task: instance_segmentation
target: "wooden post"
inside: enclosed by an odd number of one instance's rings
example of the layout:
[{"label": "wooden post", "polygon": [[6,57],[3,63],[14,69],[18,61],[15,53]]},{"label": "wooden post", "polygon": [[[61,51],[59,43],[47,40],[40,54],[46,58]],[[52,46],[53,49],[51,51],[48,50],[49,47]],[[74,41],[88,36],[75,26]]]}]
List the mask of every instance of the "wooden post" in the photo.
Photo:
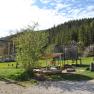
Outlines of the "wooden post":
[{"label": "wooden post", "polygon": [[8,42],[8,57],[10,54],[10,42]]},{"label": "wooden post", "polygon": [[77,62],[77,58],[76,61],[76,66],[78,63]]},{"label": "wooden post", "polygon": [[82,65],[82,61],[80,57],[80,65]]}]

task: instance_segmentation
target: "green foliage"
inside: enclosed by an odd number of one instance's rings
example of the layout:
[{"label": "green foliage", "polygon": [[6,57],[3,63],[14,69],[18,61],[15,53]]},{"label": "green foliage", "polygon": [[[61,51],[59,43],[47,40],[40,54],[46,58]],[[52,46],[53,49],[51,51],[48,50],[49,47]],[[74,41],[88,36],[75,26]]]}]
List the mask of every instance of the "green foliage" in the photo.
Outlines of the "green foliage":
[{"label": "green foliage", "polygon": [[47,36],[45,32],[37,32],[36,30],[36,32],[30,28],[26,28],[28,29],[22,30],[22,33],[17,36],[16,41],[16,50],[17,54],[16,52],[17,59],[17,63],[18,62],[22,63],[25,69],[27,70],[31,70],[35,67],[36,67],[37,64],[38,66],[38,61],[42,53],[44,48],[47,43]]},{"label": "green foliage", "polygon": [[0,69],[0,78],[11,79],[15,80],[19,80],[19,76],[25,71],[23,69],[19,69],[11,68],[13,69],[9,68],[10,69],[6,68],[8,69]]},{"label": "green foliage", "polygon": [[65,23],[52,28],[47,30],[47,31],[49,34],[49,44],[56,44],[60,45],[63,44],[67,44],[71,42],[73,40],[77,42],[78,43],[82,43],[84,47],[85,46],[89,46],[90,44],[94,44],[94,18],[90,18],[92,19],[87,19],[75,20],[67,22],[65,22]]}]

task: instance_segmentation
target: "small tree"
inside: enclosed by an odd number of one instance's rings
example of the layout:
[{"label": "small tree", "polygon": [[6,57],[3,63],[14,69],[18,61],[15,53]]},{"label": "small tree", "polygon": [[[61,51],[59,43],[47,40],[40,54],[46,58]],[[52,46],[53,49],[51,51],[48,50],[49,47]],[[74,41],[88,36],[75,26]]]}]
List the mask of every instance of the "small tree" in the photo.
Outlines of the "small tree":
[{"label": "small tree", "polygon": [[22,33],[18,34],[17,33],[16,42],[16,50],[17,54],[16,52],[16,58],[17,62],[18,62],[22,63],[24,67],[26,70],[30,70],[30,71],[35,67],[36,67],[37,64],[38,66],[38,62],[41,55],[41,50],[44,48],[47,43],[47,39],[48,41],[46,32],[43,32],[39,31],[41,32],[37,31],[39,32],[32,30],[32,28],[28,27],[30,28],[28,28],[24,30],[22,30]]}]

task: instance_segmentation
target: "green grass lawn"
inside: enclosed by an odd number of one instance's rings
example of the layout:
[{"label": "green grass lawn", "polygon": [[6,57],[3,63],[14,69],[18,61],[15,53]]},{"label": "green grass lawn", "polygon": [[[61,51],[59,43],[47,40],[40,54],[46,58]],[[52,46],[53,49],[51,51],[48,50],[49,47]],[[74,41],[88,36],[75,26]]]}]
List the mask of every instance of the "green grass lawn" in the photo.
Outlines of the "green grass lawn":
[{"label": "green grass lawn", "polygon": [[[93,58],[92,57],[88,57],[86,58],[82,58],[82,64],[87,66],[84,66],[76,67],[76,73],[74,74],[68,75],[70,74],[61,74],[63,75],[59,74],[53,75],[48,76],[48,78],[55,80],[63,80],[61,79],[68,80],[87,80],[94,79],[94,72],[89,71],[91,70],[86,70],[89,66],[92,61],[93,63]],[[4,77],[2,78],[15,79],[13,80],[18,79],[20,78],[18,77],[24,73],[24,69],[20,68],[16,69],[16,62],[7,62],[5,63],[0,63],[0,76],[1,78]],[[50,64],[46,62],[50,62],[52,60],[40,60],[39,63],[40,67],[46,67],[48,65],[49,67]],[[67,60],[66,62],[65,60],[65,63],[72,64],[72,61],[71,60]],[[59,61],[62,62],[62,66],[64,63],[64,61]],[[26,75],[27,74],[23,75],[26,76]],[[78,62],[79,64],[79,61]]]},{"label": "green grass lawn", "polygon": [[1,63],[0,64],[0,78],[14,79],[17,79],[18,76],[24,72],[25,71],[21,68],[16,69],[16,62],[3,62]]},{"label": "green grass lawn", "polygon": [[[81,58],[82,64],[82,66],[76,66],[76,76],[75,74],[71,76],[68,77],[66,75],[65,79],[67,77],[67,79],[72,79],[70,80],[74,79],[77,80],[75,79],[80,80],[87,80],[94,79],[94,72],[89,71],[91,70],[87,70],[90,66],[90,65],[93,61],[94,63],[93,58],[94,57],[88,57],[84,58]],[[67,62],[71,64],[71,61],[70,60]],[[79,64],[80,64],[79,60],[78,63]],[[74,63],[75,63],[75,62],[74,61]]]},{"label": "green grass lawn", "polygon": [[[58,80],[62,80],[60,79],[67,80],[89,80],[94,79],[94,72],[92,72],[89,70],[86,69],[89,68],[89,67],[92,61],[93,62],[94,62],[93,59],[93,57],[87,57],[85,58],[81,58],[82,64],[82,66],[75,66],[76,69],[76,73],[74,74],[64,74],[60,75],[62,74],[57,75],[59,74],[53,75],[48,76],[49,79]],[[41,60],[40,62],[42,63],[40,63],[42,67],[44,67],[48,64],[45,63],[52,61],[50,60],[46,60],[48,61],[43,60],[45,61]],[[76,62],[73,63],[72,60],[67,60],[66,59],[65,64],[76,64]],[[61,64],[64,65],[64,61],[59,61],[63,63]],[[80,62],[78,59],[78,64],[80,64]],[[57,60],[57,62],[58,62],[58,61]],[[48,65],[49,67],[49,64]]]},{"label": "green grass lawn", "polygon": [[77,68],[77,74],[80,74],[84,76],[91,77],[89,78],[94,79],[94,71],[86,70],[86,67],[81,67],[83,68]]},{"label": "green grass lawn", "polygon": [[11,68],[13,69],[0,69],[0,78],[4,78],[9,79],[18,80],[18,76],[20,76],[20,74],[24,72],[23,71],[22,69],[15,69]]},{"label": "green grass lawn", "polygon": [[[90,65],[91,62],[93,62],[93,57],[84,57],[86,58],[81,58],[81,61],[83,65]],[[51,63],[51,59],[47,59],[49,60],[39,60],[40,65],[39,63],[39,65],[42,67],[51,66],[50,61]],[[56,63],[57,66],[61,64],[63,68],[64,63],[64,60],[60,61],[57,60]],[[72,60],[67,60],[66,59],[65,64],[76,64],[76,61],[72,62]],[[77,63],[80,64],[80,61],[78,59]]]},{"label": "green grass lawn", "polygon": [[1,62],[0,65],[0,69],[7,69],[12,68],[16,68],[16,62]]}]

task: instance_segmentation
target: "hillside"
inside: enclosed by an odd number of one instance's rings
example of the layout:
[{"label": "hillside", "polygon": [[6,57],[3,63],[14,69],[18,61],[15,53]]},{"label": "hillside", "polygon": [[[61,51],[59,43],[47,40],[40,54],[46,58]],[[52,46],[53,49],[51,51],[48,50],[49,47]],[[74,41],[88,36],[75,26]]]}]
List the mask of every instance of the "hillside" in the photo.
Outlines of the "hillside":
[{"label": "hillside", "polygon": [[55,27],[55,26],[52,28],[47,30],[47,31],[49,34],[49,43],[52,44],[57,44],[61,45],[62,44],[66,44],[71,43],[69,42],[73,40],[76,41],[78,43],[79,43],[84,46],[89,46],[90,44],[94,44],[94,18],[89,18],[87,19],[75,20],[67,22],[66,22],[63,24],[59,25]]},{"label": "hillside", "polygon": [[[46,31],[45,32],[48,36],[48,41],[45,47],[44,48],[46,47],[46,50],[50,45],[50,49],[51,49],[55,48],[51,45],[58,45],[57,49],[59,49],[59,52],[61,48],[59,48],[63,46],[61,45],[67,45],[71,43],[71,41],[76,41],[77,45],[78,43],[79,50],[78,48],[79,52],[83,53],[83,50],[87,48],[85,47],[88,47],[93,44],[94,44],[94,18],[89,18],[87,19],[74,20],[67,22],[66,22],[63,24],[61,24],[55,27],[55,26],[52,28],[46,30],[40,31],[42,32]],[[2,44],[6,43],[6,41],[10,40],[17,35],[14,35],[12,36],[5,37],[0,39],[1,40],[6,40],[2,42],[4,43]],[[22,31],[23,32],[26,30]],[[23,33],[18,33],[21,34]]]}]

